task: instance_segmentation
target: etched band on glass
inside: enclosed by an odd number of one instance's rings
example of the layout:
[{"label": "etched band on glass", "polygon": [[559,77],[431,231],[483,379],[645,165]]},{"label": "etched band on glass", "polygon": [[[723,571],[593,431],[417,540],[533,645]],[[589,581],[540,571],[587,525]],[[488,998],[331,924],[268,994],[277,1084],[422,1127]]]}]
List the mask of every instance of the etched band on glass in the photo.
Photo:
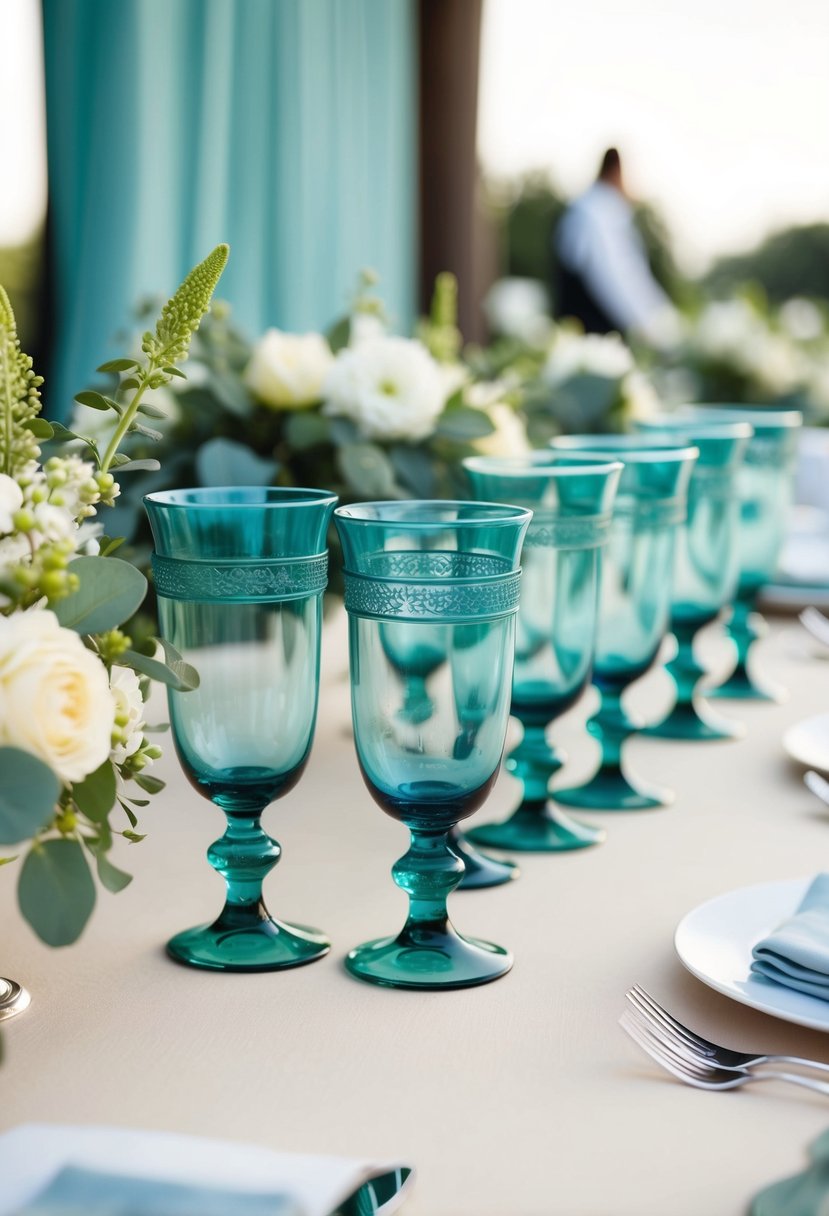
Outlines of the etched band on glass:
[{"label": "etched band on glass", "polygon": [[328,553],[299,558],[188,560],[176,559],[153,553],[152,567],[157,595],[165,598],[188,601],[252,603],[290,601],[321,593],[327,585]]},{"label": "etched band on glass", "polygon": [[600,547],[607,542],[611,518],[611,512],[589,516],[564,517],[554,512],[547,512],[533,508],[533,518],[529,526],[524,542],[524,548],[533,547],[546,547],[560,550],[569,549],[584,549]]},{"label": "etched band on glass", "polygon": [[367,573],[345,572],[345,608],[353,615],[375,619],[402,620],[440,620],[448,623],[478,619],[492,619],[511,614],[519,607],[520,571],[513,571],[504,559],[492,555],[461,553],[452,551],[404,550],[375,553],[367,560]]},{"label": "etched band on glass", "polygon": [[685,497],[665,499],[643,499],[624,496],[617,498],[614,510],[614,518],[623,518],[632,522],[635,527],[660,528],[685,522],[687,515],[687,503]]}]

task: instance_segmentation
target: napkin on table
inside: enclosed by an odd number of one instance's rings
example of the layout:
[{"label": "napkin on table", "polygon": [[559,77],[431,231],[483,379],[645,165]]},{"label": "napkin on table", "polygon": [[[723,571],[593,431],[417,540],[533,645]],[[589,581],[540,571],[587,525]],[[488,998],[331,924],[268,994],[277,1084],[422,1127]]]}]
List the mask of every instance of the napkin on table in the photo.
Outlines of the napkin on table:
[{"label": "napkin on table", "polygon": [[829,1000],[829,874],[819,874],[809,887],[798,910],[754,947],[751,972],[806,994]]},{"label": "napkin on table", "polygon": [[32,1124],[21,1126],[0,1135],[0,1216],[176,1216],[290,1216],[330,1216],[364,1186],[373,1189],[367,1210],[385,1215],[399,1207],[412,1179],[410,1169],[394,1164],[379,1164],[339,1157],[279,1153],[254,1145],[204,1139],[185,1135],[114,1128]]}]

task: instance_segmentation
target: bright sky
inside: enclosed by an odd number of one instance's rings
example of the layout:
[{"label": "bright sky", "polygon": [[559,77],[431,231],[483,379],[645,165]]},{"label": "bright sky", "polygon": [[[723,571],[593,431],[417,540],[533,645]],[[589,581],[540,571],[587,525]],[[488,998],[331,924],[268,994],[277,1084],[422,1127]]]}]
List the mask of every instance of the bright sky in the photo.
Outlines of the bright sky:
[{"label": "bright sky", "polygon": [[0,245],[13,245],[28,238],[43,220],[46,202],[45,125],[40,20],[40,5],[37,0],[0,0],[0,160]]},{"label": "bright sky", "polygon": [[691,269],[699,269],[717,253],[748,248],[769,231],[791,223],[829,220],[829,0],[547,0],[485,0],[478,147],[484,167],[499,177],[545,167],[566,194],[578,193],[594,177],[603,148],[616,143],[626,163],[629,189],[659,206],[676,240],[678,257]]}]

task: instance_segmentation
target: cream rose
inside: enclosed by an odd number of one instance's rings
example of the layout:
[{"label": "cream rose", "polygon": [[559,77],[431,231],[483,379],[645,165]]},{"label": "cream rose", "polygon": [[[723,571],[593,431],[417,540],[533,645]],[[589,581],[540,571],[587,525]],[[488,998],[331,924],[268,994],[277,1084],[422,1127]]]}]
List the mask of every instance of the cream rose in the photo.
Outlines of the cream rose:
[{"label": "cream rose", "polygon": [[65,783],[79,782],[109,758],[115,713],[115,706],[104,665],[83,643],[77,634],[60,626],[53,612],[37,609],[0,618],[0,743],[28,751],[47,763]]},{"label": "cream rose", "polygon": [[264,404],[276,409],[308,408],[322,399],[323,385],[333,359],[329,346],[321,335],[314,333],[299,335],[285,333],[275,329],[269,329],[254,347],[252,356],[244,374],[244,381],[254,394]]}]

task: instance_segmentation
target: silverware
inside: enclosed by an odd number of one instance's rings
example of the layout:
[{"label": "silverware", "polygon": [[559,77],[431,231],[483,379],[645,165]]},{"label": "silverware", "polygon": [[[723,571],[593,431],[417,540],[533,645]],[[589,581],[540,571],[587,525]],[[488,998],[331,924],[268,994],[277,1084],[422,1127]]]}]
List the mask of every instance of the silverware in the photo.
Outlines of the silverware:
[{"label": "silverware", "polygon": [[824,646],[829,647],[829,619],[815,608],[810,606],[804,609],[799,615],[799,620],[811,635]]},{"label": "silverware", "polygon": [[766,1064],[783,1064],[812,1069],[829,1075],[829,1065],[819,1061],[779,1054],[768,1054],[741,1052],[711,1042],[684,1025],[666,1010],[638,984],[627,991],[626,997],[655,1037],[677,1054],[690,1058],[694,1062],[728,1070],[740,1070]]},{"label": "silverware", "polygon": [[804,782],[811,792],[817,796],[820,800],[829,806],[829,782],[817,773],[809,769],[804,775]]},{"label": "silverware", "polygon": [[773,1069],[729,1068],[699,1062],[699,1057],[693,1058],[677,1054],[660,1039],[653,1034],[648,1023],[639,1015],[627,1010],[622,1016],[619,1023],[628,1034],[650,1057],[678,1079],[698,1088],[710,1090],[725,1090],[738,1088],[744,1085],[765,1080],[785,1081],[822,1094],[829,1096],[829,1083],[797,1073],[789,1073]]}]

